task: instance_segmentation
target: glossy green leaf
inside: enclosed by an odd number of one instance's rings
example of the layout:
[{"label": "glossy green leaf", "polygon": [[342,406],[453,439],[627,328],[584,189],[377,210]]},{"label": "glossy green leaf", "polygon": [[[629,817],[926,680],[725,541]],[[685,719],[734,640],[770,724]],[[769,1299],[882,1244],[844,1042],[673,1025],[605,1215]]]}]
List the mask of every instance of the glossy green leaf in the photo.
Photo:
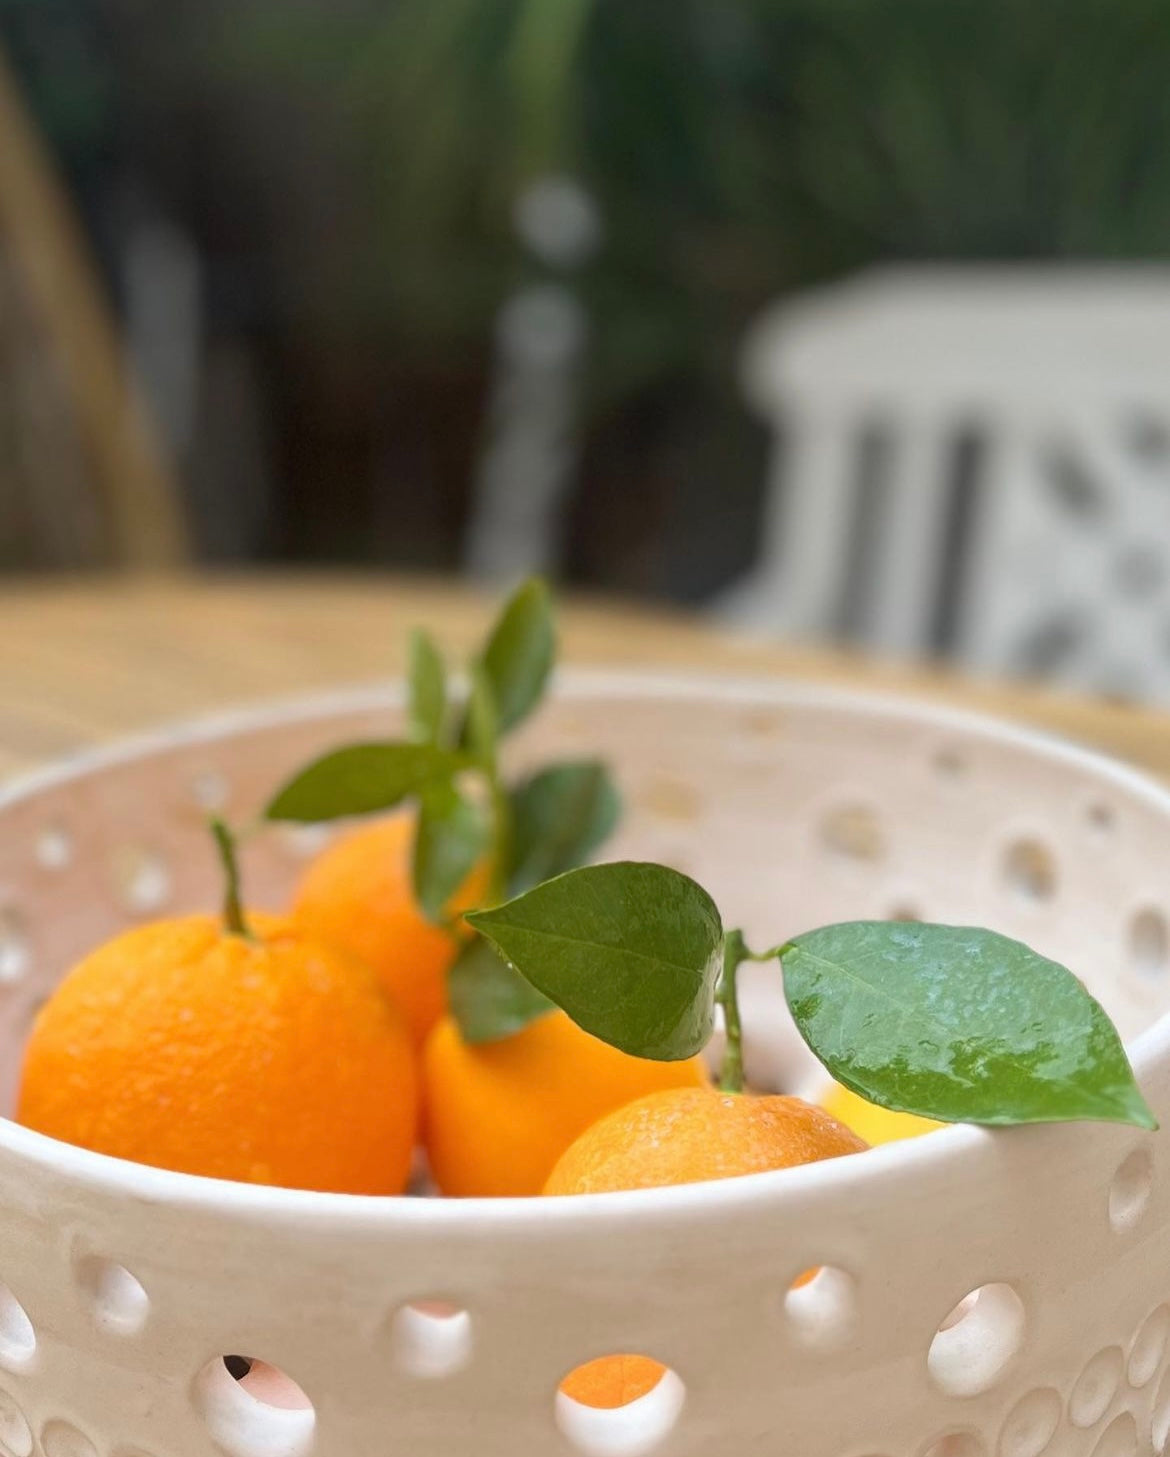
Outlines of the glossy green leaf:
[{"label": "glossy green leaf", "polygon": [[464,757],[431,745],[388,741],[349,745],[324,755],[288,780],[277,792],[263,813],[267,820],[317,822],[389,809],[437,782],[444,782],[467,763]]},{"label": "glossy green leaf", "polygon": [[415,894],[422,909],[431,920],[441,923],[451,899],[489,847],[491,838],[489,819],[483,806],[462,793],[450,780],[431,785],[423,792],[415,839],[413,865]]},{"label": "glossy green leaf", "polygon": [[498,1040],[515,1034],[533,1020],[554,1009],[554,1004],[502,959],[493,946],[481,936],[475,936],[462,951],[449,973],[448,988],[450,1010],[465,1041],[473,1044]]},{"label": "glossy green leaf", "polygon": [[512,792],[512,868],[509,884],[514,893],[584,864],[612,833],[622,813],[620,796],[605,765],[599,761],[582,761],[552,765],[523,782]]},{"label": "glossy green leaf", "polygon": [[492,691],[498,717],[498,733],[503,735],[518,724],[535,708],[545,689],[555,659],[556,641],[551,599],[548,587],[542,580],[532,579],[520,587],[504,606],[492,630],[482,656],[482,665]]},{"label": "glossy green leaf", "polygon": [[623,862],[571,870],[496,908],[473,913],[467,917],[526,979],[563,1009],[586,1031],[635,1056],[674,1061],[694,1055],[708,1042],[713,1025],[714,996],[721,963],[722,928],[717,908],[704,890],[683,874],[659,865]]},{"label": "glossy green leaf", "polygon": [[1154,1119],[1137,1086],[1117,1032],[1101,1007],[1066,968],[999,934],[980,929],[900,922],[857,922],[831,926],[793,938],[781,951],[786,996],[796,1023],[811,1049],[839,1082],[884,1107],[948,1121],[997,1125],[1072,1120],[1105,1120],[1155,1127]]},{"label": "glossy green leaf", "polygon": [[408,723],[411,738],[419,743],[439,744],[446,715],[447,700],[445,666],[438,649],[431,636],[422,629],[415,629],[411,635],[409,645],[408,688]]}]

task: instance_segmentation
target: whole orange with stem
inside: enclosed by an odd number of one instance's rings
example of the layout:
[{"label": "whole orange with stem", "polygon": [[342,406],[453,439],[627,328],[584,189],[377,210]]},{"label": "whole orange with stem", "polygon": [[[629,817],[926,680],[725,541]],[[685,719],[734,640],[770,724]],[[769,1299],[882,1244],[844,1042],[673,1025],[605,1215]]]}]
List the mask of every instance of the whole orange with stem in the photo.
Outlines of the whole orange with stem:
[{"label": "whole orange with stem", "polygon": [[408,1181],[417,1126],[417,1075],[412,1045],[398,1014],[368,967],[307,936],[303,928],[284,918],[244,913],[240,907],[231,847],[226,917],[195,915],[146,924],[117,936],[82,959],[41,1010],[26,1049],[17,1109],[17,1121],[39,1132],[94,1151],[174,1171],[268,1185],[365,1194],[400,1194]]},{"label": "whole orange with stem", "polygon": [[[350,831],[324,850],[309,864],[295,892],[290,914],[314,936],[367,963],[401,1011],[415,1044],[420,1046],[446,1008],[446,977],[459,949],[449,933],[429,921],[416,901],[413,887],[412,854],[416,815],[403,812]],[[473,871],[455,898],[451,909],[458,911],[474,905],[486,893],[490,868],[485,864]]]},{"label": "whole orange with stem", "polygon": [[564,1012],[553,1010],[512,1035],[494,1042],[467,1043],[452,1017],[442,1019],[427,1040],[423,1060],[424,1139],[434,1180],[442,1193],[457,1196],[522,1196],[539,1194],[554,1164],[572,1142],[602,1115],[656,1089],[702,1088],[708,1080],[704,1064],[698,1057],[679,1062],[655,1062],[627,1055],[581,1030]]},{"label": "whole orange with stem", "polygon": [[[587,1130],[558,1161],[543,1189],[546,1195],[586,1194],[679,1185],[781,1169],[863,1151],[868,1144],[824,1110],[795,1097],[776,1096],[756,1097],[711,1089],[678,1089],[653,1093],[607,1115]],[[653,1390],[668,1369],[648,1356],[624,1354],[598,1358],[575,1370],[561,1383],[560,1394],[585,1406],[608,1408],[623,1406]]]}]

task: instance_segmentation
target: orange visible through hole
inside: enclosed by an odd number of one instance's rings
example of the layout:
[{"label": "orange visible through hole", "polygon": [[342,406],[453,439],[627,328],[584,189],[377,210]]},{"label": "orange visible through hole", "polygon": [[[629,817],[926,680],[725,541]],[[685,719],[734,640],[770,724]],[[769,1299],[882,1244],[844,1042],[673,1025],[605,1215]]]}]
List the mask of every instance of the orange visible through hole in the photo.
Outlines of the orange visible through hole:
[{"label": "orange visible through hole", "polygon": [[619,1354],[597,1358],[577,1367],[564,1378],[559,1389],[562,1394],[582,1405],[594,1408],[613,1409],[625,1406],[649,1394],[658,1385],[668,1368],[650,1357],[634,1354]]},{"label": "orange visible through hole", "polygon": [[240,1387],[261,1404],[280,1410],[311,1410],[311,1404],[299,1385],[277,1368],[261,1361],[253,1361],[248,1372],[238,1379]]}]

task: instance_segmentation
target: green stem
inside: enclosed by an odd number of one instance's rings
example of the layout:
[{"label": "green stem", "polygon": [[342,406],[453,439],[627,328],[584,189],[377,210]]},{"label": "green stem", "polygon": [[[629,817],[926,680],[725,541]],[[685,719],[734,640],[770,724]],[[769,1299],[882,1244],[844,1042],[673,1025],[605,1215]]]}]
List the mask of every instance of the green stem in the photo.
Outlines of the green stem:
[{"label": "green stem", "polygon": [[719,1085],[721,1092],[742,1093],[744,1084],[742,1029],[737,990],[737,975],[740,964],[751,956],[745,945],[742,933],[738,930],[731,930],[725,935],[722,970],[716,994],[717,1003],[723,1008],[726,1040]]},{"label": "green stem", "polygon": [[235,838],[226,823],[218,817],[210,819],[210,828],[218,849],[225,878],[225,889],[223,905],[223,918],[229,933],[251,941],[255,939],[245,919],[240,894],[240,877]]},{"label": "green stem", "polygon": [[509,869],[512,856],[513,817],[510,798],[498,770],[498,765],[494,762],[486,771],[488,780],[495,831],[489,892],[492,905],[499,904],[507,897]]}]

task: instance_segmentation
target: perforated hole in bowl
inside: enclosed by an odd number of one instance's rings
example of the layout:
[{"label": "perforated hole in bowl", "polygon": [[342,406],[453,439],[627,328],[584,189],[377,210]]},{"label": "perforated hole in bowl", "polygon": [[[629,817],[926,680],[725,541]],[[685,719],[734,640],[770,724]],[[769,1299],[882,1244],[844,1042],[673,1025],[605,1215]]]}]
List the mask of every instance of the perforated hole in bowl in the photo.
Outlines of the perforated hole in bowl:
[{"label": "perforated hole in bowl", "polygon": [[1111,805],[1103,801],[1095,800],[1089,804],[1086,810],[1086,818],[1090,826],[1094,831],[1103,836],[1114,830],[1116,826],[1116,813]]},{"label": "perforated hole in bowl", "polygon": [[986,1457],[987,1450],[983,1440],[978,1433],[968,1430],[958,1430],[946,1433],[930,1442],[920,1453],[920,1457]]},{"label": "perforated hole in bowl", "polygon": [[845,858],[866,862],[877,862],[885,856],[885,839],[879,815],[872,807],[857,802],[839,805],[827,811],[821,823],[821,837],[825,846],[834,853]]},{"label": "perforated hole in bowl", "polygon": [[1039,1388],[1024,1395],[1009,1412],[1002,1427],[997,1448],[997,1457],[1038,1457],[1046,1451],[1059,1424],[1064,1409],[1060,1393],[1055,1388]]},{"label": "perforated hole in bowl", "polygon": [[1084,1429],[1094,1426],[1105,1414],[1120,1388],[1124,1363],[1122,1349],[1116,1345],[1098,1351],[1086,1364],[1073,1386],[1068,1399],[1068,1417],[1073,1426]]},{"label": "perforated hole in bowl", "polygon": [[150,1310],[150,1302],[144,1287],[131,1272],[116,1262],[98,1257],[90,1257],[79,1262],[77,1273],[79,1285],[87,1297],[95,1323],[106,1333],[127,1336],[137,1334],[146,1323]]},{"label": "perforated hole in bowl", "polygon": [[747,737],[757,739],[772,739],[783,733],[785,728],[784,715],[778,710],[761,707],[745,711],[741,716],[739,722],[742,731]]},{"label": "perforated hole in bowl", "polygon": [[1165,918],[1160,911],[1152,907],[1144,907],[1136,912],[1130,922],[1128,939],[1130,962],[1134,969],[1141,975],[1148,977],[1160,977],[1166,973],[1170,952],[1170,939]]},{"label": "perforated hole in bowl", "polygon": [[957,746],[946,745],[939,748],[933,756],[932,763],[935,770],[942,778],[954,780],[961,778],[968,772],[968,761],[966,755]]},{"label": "perforated hole in bowl", "polygon": [[193,1393],[195,1404],[213,1442],[230,1457],[304,1457],[311,1450],[316,1416],[310,1400],[298,1383],[277,1367],[254,1358],[233,1356],[213,1358],[198,1375]]},{"label": "perforated hole in bowl", "polygon": [[191,780],[191,794],[199,808],[208,813],[219,812],[227,807],[230,796],[230,784],[226,775],[216,768],[206,768],[194,774]]},{"label": "perforated hole in bowl", "polygon": [[912,923],[921,921],[922,917],[917,906],[908,902],[900,901],[894,903],[886,913],[886,919],[893,921]]},{"label": "perforated hole in bowl", "polygon": [[36,1334],[28,1315],[9,1287],[0,1281],[0,1367],[12,1372],[25,1371],[33,1361],[36,1350]]},{"label": "perforated hole in bowl", "polygon": [[34,1445],[32,1431],[23,1412],[13,1396],[0,1389],[0,1451],[7,1457],[30,1457]]},{"label": "perforated hole in bowl", "polygon": [[1160,1304],[1146,1319],[1136,1334],[1130,1349],[1126,1367],[1126,1374],[1129,1384],[1136,1389],[1146,1386],[1153,1378],[1161,1364],[1170,1334],[1170,1306]]},{"label": "perforated hole in bowl", "polygon": [[16,984],[24,979],[31,967],[31,948],[23,916],[13,908],[0,908],[0,987]]},{"label": "perforated hole in bowl", "polygon": [[1042,902],[1050,900],[1056,892],[1057,874],[1055,859],[1048,847],[1035,838],[1024,838],[1015,841],[1006,849],[1004,860],[1004,877],[1008,886],[1019,899],[1030,902]]},{"label": "perforated hole in bowl", "polygon": [[1154,1450],[1158,1453],[1164,1453],[1170,1445],[1170,1367],[1163,1373],[1156,1392],[1152,1409],[1151,1427]]},{"label": "perforated hole in bowl", "polygon": [[1153,1174],[1152,1156],[1147,1149],[1139,1148],[1130,1153],[1120,1165],[1111,1182],[1108,1199],[1108,1214],[1111,1227],[1118,1233],[1130,1232],[1138,1225],[1146,1209],[1152,1188]]},{"label": "perforated hole in bowl", "polygon": [[940,1325],[931,1342],[927,1359],[928,1371],[936,1386],[946,1395],[957,1397],[974,1396],[991,1389],[1003,1375],[1022,1348],[1026,1323],[1024,1305],[1017,1293],[1007,1283],[997,1282],[978,1287],[957,1304]]},{"label": "perforated hole in bowl", "polygon": [[146,916],[161,911],[170,899],[172,892],[172,879],[170,869],[161,855],[147,847],[125,846],[114,852],[112,867],[115,889],[121,903],[127,911],[136,916]]},{"label": "perforated hole in bowl", "polygon": [[637,798],[638,805],[657,818],[677,823],[689,824],[697,820],[702,812],[702,800],[697,789],[689,783],[679,779],[663,776],[655,776],[646,784]]},{"label": "perforated hole in bowl", "polygon": [[798,1343],[812,1350],[827,1351],[838,1348],[847,1342],[855,1329],[858,1317],[855,1281],[849,1273],[836,1266],[821,1264],[803,1272],[792,1283],[784,1296],[784,1312],[789,1325]]},{"label": "perforated hole in bowl", "polygon": [[65,1420],[52,1420],[46,1424],[41,1434],[41,1446],[45,1457],[97,1457],[97,1450],[93,1442],[75,1426]]},{"label": "perforated hole in bowl", "polygon": [[1138,1432],[1135,1418],[1131,1412],[1125,1411],[1118,1414],[1107,1426],[1093,1449],[1092,1457],[1135,1457],[1138,1450]]},{"label": "perforated hole in bowl", "polygon": [[35,856],[38,864],[44,869],[54,871],[65,869],[71,864],[73,856],[73,840],[67,829],[56,823],[44,827],[36,839]]},{"label": "perforated hole in bowl", "polygon": [[451,1375],[465,1367],[470,1361],[473,1347],[473,1329],[470,1313],[453,1302],[445,1299],[427,1299],[410,1302],[395,1313],[391,1329],[392,1352],[396,1366],[407,1375],[421,1379],[437,1379]]},{"label": "perforated hole in bowl", "polygon": [[626,1353],[600,1357],[572,1369],[561,1382],[555,1396],[554,1421],[573,1448],[589,1457],[640,1457],[654,1451],[674,1429],[685,1403],[685,1385],[674,1370],[646,1355]]}]

